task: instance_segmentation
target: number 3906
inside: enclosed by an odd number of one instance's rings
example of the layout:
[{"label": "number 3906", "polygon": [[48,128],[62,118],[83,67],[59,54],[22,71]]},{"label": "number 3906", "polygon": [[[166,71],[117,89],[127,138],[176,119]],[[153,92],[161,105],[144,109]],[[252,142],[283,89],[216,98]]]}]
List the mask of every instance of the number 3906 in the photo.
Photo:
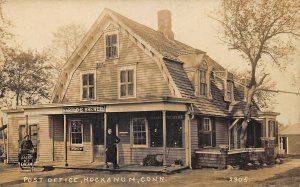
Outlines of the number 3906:
[{"label": "number 3906", "polygon": [[245,183],[248,182],[248,178],[246,177],[230,177],[229,180],[229,182],[236,182],[243,183],[241,182]]}]

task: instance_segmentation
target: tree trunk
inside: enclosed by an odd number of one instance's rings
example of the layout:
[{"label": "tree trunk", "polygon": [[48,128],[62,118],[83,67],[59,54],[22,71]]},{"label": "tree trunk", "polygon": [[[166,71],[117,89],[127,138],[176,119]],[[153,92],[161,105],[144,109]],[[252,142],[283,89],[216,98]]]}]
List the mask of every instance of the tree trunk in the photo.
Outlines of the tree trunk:
[{"label": "tree trunk", "polygon": [[245,148],[246,146],[247,136],[247,132],[248,122],[250,121],[251,115],[251,107],[252,99],[254,94],[255,86],[251,86],[251,87],[248,91],[247,96],[246,103],[244,111],[244,119],[242,123],[242,127],[240,135],[240,148]]},{"label": "tree trunk", "polygon": [[16,93],[16,106],[20,105],[19,104],[19,93]]}]

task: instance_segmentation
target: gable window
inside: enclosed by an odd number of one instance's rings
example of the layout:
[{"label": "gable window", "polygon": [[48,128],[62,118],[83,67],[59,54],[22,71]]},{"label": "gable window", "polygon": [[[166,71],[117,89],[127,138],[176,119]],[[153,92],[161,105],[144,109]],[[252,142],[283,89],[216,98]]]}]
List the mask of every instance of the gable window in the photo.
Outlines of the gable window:
[{"label": "gable window", "polygon": [[215,136],[215,127],[213,121],[210,119],[212,118],[201,118],[203,119],[198,119],[198,146],[201,147],[211,147],[215,146],[216,137]]},{"label": "gable window", "polygon": [[116,34],[109,34],[107,35],[106,35],[105,39],[106,49],[105,47],[106,51],[106,59],[110,59],[117,58],[118,56],[118,35]]},{"label": "gable window", "polygon": [[233,82],[229,81],[227,81],[227,91],[226,89],[227,100],[232,101],[233,97]]},{"label": "gable window", "polygon": [[206,71],[204,70],[200,70],[200,95],[206,96],[207,94],[207,86],[206,75]]},{"label": "gable window", "polygon": [[81,93],[82,94],[81,97],[83,100],[91,99],[95,99],[95,74],[93,73],[85,73],[87,74],[82,74]]},{"label": "gable window", "polygon": [[73,120],[72,122],[71,120],[70,135],[71,141],[71,145],[82,145],[83,141],[83,125],[81,121],[79,120]]},{"label": "gable window", "polygon": [[135,72],[134,68],[127,68],[120,71],[120,78],[119,82],[120,88],[120,94],[119,92],[120,97],[134,97],[135,95]]},{"label": "gable window", "polygon": [[132,125],[131,130],[133,139],[132,142],[133,146],[141,146],[143,147],[148,145],[148,132],[147,123],[145,118],[134,118],[132,121]]}]

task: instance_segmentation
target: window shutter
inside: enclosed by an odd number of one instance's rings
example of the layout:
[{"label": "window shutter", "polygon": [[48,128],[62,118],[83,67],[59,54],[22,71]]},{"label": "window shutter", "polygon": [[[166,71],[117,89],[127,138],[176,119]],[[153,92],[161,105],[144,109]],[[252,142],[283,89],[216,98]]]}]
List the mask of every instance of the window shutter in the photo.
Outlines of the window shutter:
[{"label": "window shutter", "polygon": [[203,125],[202,121],[203,119],[202,118],[198,118],[197,122],[198,124],[198,147],[201,148],[203,147],[203,142],[204,144],[203,140],[204,136],[203,135]]},{"label": "window shutter", "polygon": [[213,118],[211,118],[212,128],[212,147],[215,147],[216,145],[216,132],[215,119]]}]

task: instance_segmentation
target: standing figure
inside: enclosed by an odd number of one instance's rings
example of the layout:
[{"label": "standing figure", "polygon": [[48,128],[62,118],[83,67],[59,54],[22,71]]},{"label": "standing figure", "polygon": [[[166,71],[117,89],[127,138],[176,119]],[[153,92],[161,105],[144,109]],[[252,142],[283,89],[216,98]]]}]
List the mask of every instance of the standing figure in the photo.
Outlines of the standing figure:
[{"label": "standing figure", "polygon": [[112,162],[113,164],[113,168],[115,169],[119,168],[118,164],[117,163],[117,149],[116,145],[120,142],[120,140],[117,136],[112,134],[112,129],[110,128],[108,128],[108,133],[106,139],[106,167],[109,168],[108,163],[108,162]]}]

